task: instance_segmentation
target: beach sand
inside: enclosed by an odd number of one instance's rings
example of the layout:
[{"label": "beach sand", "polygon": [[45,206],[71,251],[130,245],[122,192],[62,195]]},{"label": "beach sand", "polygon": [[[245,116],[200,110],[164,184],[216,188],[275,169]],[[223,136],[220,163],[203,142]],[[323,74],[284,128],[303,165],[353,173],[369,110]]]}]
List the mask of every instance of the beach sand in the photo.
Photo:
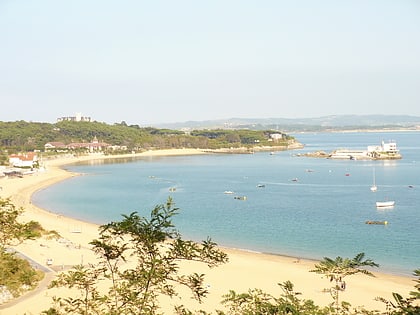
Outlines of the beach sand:
[{"label": "beach sand", "polygon": [[[16,206],[23,207],[25,211],[20,220],[27,222],[31,220],[40,222],[45,229],[57,231],[61,236],[60,240],[48,240],[44,238],[26,242],[14,248],[21,253],[50,270],[37,289],[0,306],[0,315],[38,314],[52,305],[52,296],[62,294],[65,289],[47,289],[48,284],[60,270],[66,270],[71,266],[79,264],[97,263],[97,259],[90,249],[89,242],[98,237],[98,225],[76,220],[43,210],[33,205],[30,200],[32,193],[77,174],[73,174],[61,168],[63,165],[91,159],[116,158],[115,156],[93,156],[61,158],[45,161],[45,171],[19,178],[0,178],[0,197],[10,199]],[[328,280],[315,273],[309,272],[315,265],[316,261],[251,252],[228,248],[222,248],[229,255],[229,262],[219,267],[210,269],[202,264],[191,262],[181,262],[181,270],[206,274],[205,282],[210,294],[202,305],[197,303],[184,290],[179,297],[162,302],[163,309],[169,314],[171,305],[183,304],[192,309],[203,309],[209,311],[223,308],[220,303],[222,296],[232,289],[239,293],[246,292],[250,289],[257,288],[279,297],[282,292],[277,284],[290,280],[294,285],[295,291],[302,293],[301,298],[312,299],[319,305],[326,305],[332,302],[330,294],[323,291],[330,285]],[[374,300],[377,296],[392,300],[392,292],[397,292],[405,296],[414,288],[414,277],[405,277],[375,272],[375,277],[360,275],[346,277],[347,289],[341,293],[340,299],[350,302],[354,306],[363,306],[369,309],[385,310],[385,304]],[[148,151],[136,156],[180,155],[203,154],[201,150],[189,149]],[[52,265],[47,265],[47,259],[52,259]]]}]

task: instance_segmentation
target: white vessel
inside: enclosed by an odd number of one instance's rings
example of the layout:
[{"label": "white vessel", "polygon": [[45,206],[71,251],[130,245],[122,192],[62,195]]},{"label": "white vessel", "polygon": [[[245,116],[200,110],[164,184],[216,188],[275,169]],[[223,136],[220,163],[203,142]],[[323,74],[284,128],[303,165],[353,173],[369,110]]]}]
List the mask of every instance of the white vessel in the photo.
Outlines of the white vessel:
[{"label": "white vessel", "polygon": [[376,207],[379,208],[384,208],[393,207],[395,205],[395,201],[380,201],[376,202]]}]

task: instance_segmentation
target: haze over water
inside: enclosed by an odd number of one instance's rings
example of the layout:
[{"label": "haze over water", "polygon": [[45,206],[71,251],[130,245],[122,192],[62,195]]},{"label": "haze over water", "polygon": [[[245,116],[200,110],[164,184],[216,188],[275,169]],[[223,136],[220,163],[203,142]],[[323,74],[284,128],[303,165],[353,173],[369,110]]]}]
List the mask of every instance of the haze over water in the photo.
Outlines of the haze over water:
[{"label": "haze over water", "polygon": [[[220,245],[255,251],[317,259],[324,257],[354,257],[357,253],[362,252],[379,264],[381,271],[399,274],[411,275],[413,270],[420,267],[420,170],[420,132],[396,132],[392,133],[326,133],[293,135],[306,147],[301,150],[270,153],[266,152],[247,155],[217,155],[150,157],[134,160],[93,162],[89,164],[68,166],[70,170],[87,175],[73,178],[40,191],[33,196],[33,202],[43,208],[68,216],[101,224],[121,219],[121,215],[136,211],[147,217],[155,205],[164,203],[170,195],[181,212],[173,220],[183,237],[199,241],[210,237]],[[396,141],[403,158],[395,161],[364,161],[336,160],[296,157],[296,153],[321,150],[328,152],[337,148],[365,148],[391,139]],[[378,210],[374,203],[380,200],[396,200],[395,208]],[[389,221],[388,225],[366,225],[365,220]],[[370,192],[374,171],[376,176],[377,192]],[[237,200],[233,196],[247,196],[246,200]],[[224,194],[231,190],[235,194]]]}]

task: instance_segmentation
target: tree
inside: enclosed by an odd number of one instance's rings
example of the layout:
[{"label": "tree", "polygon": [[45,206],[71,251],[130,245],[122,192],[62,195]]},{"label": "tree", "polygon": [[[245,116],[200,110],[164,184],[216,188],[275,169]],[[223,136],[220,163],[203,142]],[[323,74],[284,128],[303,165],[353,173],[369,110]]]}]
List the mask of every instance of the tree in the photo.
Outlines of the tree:
[{"label": "tree", "polygon": [[23,224],[18,222],[17,219],[23,212],[23,208],[17,208],[10,200],[10,198],[4,199],[0,198],[0,251],[4,251],[5,247],[12,244],[15,241],[21,242],[25,237],[25,231],[27,231],[27,227]]},{"label": "tree", "polygon": [[239,294],[232,290],[228,294],[224,295],[224,300],[221,302],[229,308],[226,313],[219,311],[218,315],[253,315],[258,314],[271,315],[278,315],[282,314],[287,315],[300,315],[304,314],[319,315],[325,315],[329,314],[329,309],[316,306],[312,300],[299,299],[301,293],[294,291],[294,286],[290,281],[286,281],[283,283],[278,283],[283,293],[277,298],[259,289],[248,290],[248,292]]},{"label": "tree", "polygon": [[379,297],[376,299],[383,302],[387,305],[387,310],[388,310],[387,314],[394,315],[416,315],[420,314],[420,269],[416,269],[413,274],[418,278],[414,280],[417,284],[415,286],[416,291],[410,291],[410,297],[404,298],[398,293],[393,293],[394,302],[388,301],[383,298]]},{"label": "tree", "polygon": [[[123,221],[109,223],[100,227],[100,237],[91,242],[93,249],[98,256],[100,261],[99,265],[86,267],[78,266],[75,270],[62,274],[52,283],[51,287],[59,287],[78,288],[80,297],[62,298],[55,298],[56,304],[55,312],[69,314],[157,314],[159,309],[158,297],[162,295],[172,297],[177,295],[176,284],[190,288],[193,297],[201,302],[208,292],[203,285],[204,275],[195,273],[185,275],[179,273],[179,260],[191,260],[205,263],[210,267],[215,267],[228,261],[227,255],[216,248],[216,244],[209,239],[200,244],[182,239],[172,222],[172,218],[178,211],[170,197],[165,204],[159,205],[152,210],[149,219],[139,216],[136,211],[128,215],[123,215]],[[107,280],[109,285],[105,292],[101,292],[98,288],[98,283]]]},{"label": "tree", "polygon": [[[364,260],[365,254],[363,253],[359,253],[353,259],[338,257],[334,260],[330,258],[326,257],[319,263],[315,265],[315,269],[311,271],[325,276],[333,285],[329,289],[332,298],[333,296],[335,311],[337,315],[340,311],[339,298],[339,292],[346,289],[346,283],[344,278],[348,276],[360,273],[370,276],[375,276],[369,271],[361,267],[376,267],[380,266],[370,259]],[[345,303],[341,306],[344,308],[348,308],[349,304]]]},{"label": "tree", "polygon": [[5,287],[15,297],[19,296],[23,292],[27,291],[35,286],[44,276],[43,272],[35,270],[30,264],[27,260],[19,258],[13,253],[8,252],[4,251],[0,251],[0,287]]},{"label": "tree", "polygon": [[6,251],[6,247],[15,243],[19,243],[25,240],[40,236],[35,232],[35,227],[39,228],[36,222],[32,221],[29,223],[24,224],[17,221],[18,217],[22,214],[24,208],[18,208],[11,202],[9,198],[5,199],[0,198],[0,287],[4,286],[15,296],[17,296],[24,291],[24,286],[28,287],[32,287],[42,279],[43,274],[34,270],[26,260],[16,257],[15,253]]},{"label": "tree", "polygon": [[[280,145],[269,141],[269,132],[248,129],[193,131],[187,135],[184,131],[165,129],[160,129],[149,127],[141,128],[137,125],[130,126],[124,121],[110,125],[98,122],[74,121],[62,121],[52,124],[20,121],[12,122],[0,122],[0,145],[10,153],[25,151],[43,150],[46,143],[55,141],[67,144],[73,142],[89,142],[96,136],[100,141],[115,145],[126,146],[128,151],[143,149],[150,147],[164,149],[162,148],[184,147],[208,149],[213,148],[248,146],[253,146],[257,143],[265,146]],[[287,141],[281,144],[287,145]]]}]

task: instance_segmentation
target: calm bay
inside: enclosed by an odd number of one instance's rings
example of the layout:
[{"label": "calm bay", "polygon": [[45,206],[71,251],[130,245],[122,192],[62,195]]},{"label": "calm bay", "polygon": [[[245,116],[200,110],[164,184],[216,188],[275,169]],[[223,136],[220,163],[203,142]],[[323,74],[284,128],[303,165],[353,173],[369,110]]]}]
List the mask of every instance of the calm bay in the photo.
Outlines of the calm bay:
[{"label": "calm bay", "polygon": [[[83,174],[37,192],[32,199],[33,203],[47,210],[71,217],[100,224],[121,219],[121,215],[136,211],[147,217],[154,206],[164,203],[170,195],[180,210],[174,221],[184,238],[199,241],[209,236],[220,245],[253,251],[315,259],[325,257],[354,257],[357,253],[362,252],[379,264],[381,271],[409,276],[420,264],[420,132],[364,132],[360,133],[340,133],[294,134],[298,141],[304,144],[306,148],[300,150],[249,154],[213,154],[188,156],[148,157],[135,159],[92,161],[85,164],[66,166],[68,170]],[[382,140],[395,140],[403,157],[401,160],[373,161],[336,160],[300,157],[295,154],[322,150],[327,152],[339,148],[357,148],[364,149],[369,145],[379,145]],[[377,210],[375,202],[380,200],[395,200],[396,204],[393,208]],[[387,225],[365,225],[366,220],[387,221]],[[378,188],[377,192],[370,192],[374,174]],[[246,196],[246,200],[235,199],[234,196]]]}]

